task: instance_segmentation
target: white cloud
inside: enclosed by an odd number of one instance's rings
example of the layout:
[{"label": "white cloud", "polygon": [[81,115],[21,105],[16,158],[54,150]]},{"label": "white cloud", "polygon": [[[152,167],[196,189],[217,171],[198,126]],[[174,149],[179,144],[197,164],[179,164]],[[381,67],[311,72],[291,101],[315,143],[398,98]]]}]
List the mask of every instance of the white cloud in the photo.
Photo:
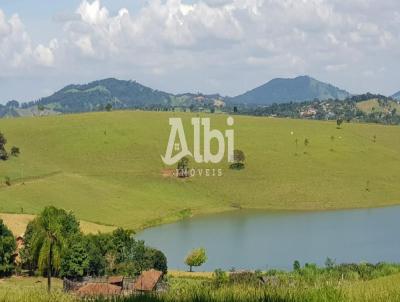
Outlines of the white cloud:
[{"label": "white cloud", "polygon": [[[356,92],[368,91],[373,85],[382,91],[396,85],[394,78],[398,78],[400,47],[400,35],[398,30],[400,22],[400,2],[396,0],[230,0],[201,0],[188,2],[184,0],[148,0],[137,10],[129,10],[125,8],[105,7],[100,0],[82,0],[76,9],[65,13],[65,17],[56,19],[63,24],[63,32],[50,43],[33,43],[17,14],[7,19],[0,9],[0,67],[21,68],[32,66],[52,66],[64,74],[70,74],[77,83],[84,72],[85,78],[96,79],[101,75],[144,80],[153,87],[171,91],[188,90],[236,94],[277,76],[292,76],[300,74],[309,74]],[[385,72],[390,80],[385,82],[382,75],[376,76],[382,66],[386,67]],[[368,75],[363,81],[358,81],[358,75]]]},{"label": "white cloud", "polygon": [[23,70],[33,65],[51,66],[54,62],[54,58],[53,49],[55,45],[54,39],[52,46],[48,47],[41,44],[34,46],[29,35],[26,31],[23,23],[17,14],[12,15],[8,20],[2,10],[0,10],[0,63],[1,71],[4,73],[14,69],[19,69]]},{"label": "white cloud", "polygon": [[33,55],[36,61],[36,62],[44,66],[52,66],[54,63],[54,56],[52,50],[48,47],[46,47],[41,44],[39,44],[36,48]]},{"label": "white cloud", "polygon": [[333,71],[333,72],[345,70],[347,67],[347,65],[345,64],[336,64],[332,65],[328,65],[324,68],[328,71]]},{"label": "white cloud", "polygon": [[87,1],[83,1],[80,5],[76,12],[81,16],[83,22],[85,22],[92,25],[100,25],[106,23],[108,18],[108,11],[105,7],[101,7],[100,2],[97,0],[91,3]]},{"label": "white cloud", "polygon": [[[233,9],[229,6],[211,7],[202,2],[196,3],[191,5],[185,4],[180,0],[167,0],[165,3],[157,0],[150,1],[148,5],[142,8],[138,15],[131,16],[128,10],[124,8],[120,9],[117,15],[110,16],[108,10],[102,6],[99,0],[91,2],[84,0],[79,7],[77,11],[80,17],[79,21],[68,22],[66,26],[67,33],[73,37],[89,34],[98,42],[93,45],[94,50],[99,52],[101,58],[107,51],[110,55],[128,48],[134,48],[139,46],[154,47],[163,47],[167,46],[178,47],[191,47],[198,46],[210,39],[214,40],[233,41],[240,39],[242,32],[239,22],[233,14]],[[87,47],[83,48],[79,45],[83,53],[87,52]]]}]

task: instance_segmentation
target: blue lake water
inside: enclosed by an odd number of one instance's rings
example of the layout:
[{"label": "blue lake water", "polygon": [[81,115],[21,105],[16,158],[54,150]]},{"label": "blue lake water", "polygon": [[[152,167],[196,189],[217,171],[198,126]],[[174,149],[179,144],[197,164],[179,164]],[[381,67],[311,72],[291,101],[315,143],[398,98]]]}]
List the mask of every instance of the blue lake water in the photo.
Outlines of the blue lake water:
[{"label": "blue lake water", "polygon": [[232,268],[241,269],[264,269],[268,268],[291,269],[294,261],[299,260],[302,265],[307,262],[323,265],[327,257],[335,259],[337,263],[366,261],[375,263],[380,261],[395,262],[400,262],[400,206],[383,208],[332,211],[326,212],[272,212],[243,210],[188,219],[176,223],[164,225],[144,230],[137,237],[146,241],[148,245],[161,249],[167,256],[169,269],[187,269],[183,262],[186,255],[192,248],[203,247],[207,249],[208,261],[197,271],[208,271],[220,268],[227,270]]}]

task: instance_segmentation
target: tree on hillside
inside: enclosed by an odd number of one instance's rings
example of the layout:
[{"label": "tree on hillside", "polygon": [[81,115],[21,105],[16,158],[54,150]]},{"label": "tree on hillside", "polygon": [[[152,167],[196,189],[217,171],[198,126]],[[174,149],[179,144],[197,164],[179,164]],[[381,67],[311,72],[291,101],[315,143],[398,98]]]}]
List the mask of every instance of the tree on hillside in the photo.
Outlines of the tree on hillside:
[{"label": "tree on hillside", "polygon": [[14,146],[13,146],[10,151],[11,156],[17,157],[20,153],[20,149],[18,147]]},{"label": "tree on hillside", "polygon": [[111,111],[113,106],[112,105],[111,103],[107,103],[105,107],[105,109],[108,113],[109,112]]},{"label": "tree on hillside", "polygon": [[51,288],[51,276],[59,271],[61,263],[61,255],[67,239],[74,235],[79,233],[79,223],[72,214],[60,209],[51,206],[45,208],[38,217],[33,220],[30,230],[28,246],[31,250],[32,260],[37,263],[37,267],[41,273],[47,275],[48,285],[48,292]]},{"label": "tree on hillside", "polygon": [[295,260],[293,264],[293,269],[296,273],[297,272],[301,270],[301,265],[299,261],[297,260]]},{"label": "tree on hillside", "polygon": [[3,161],[8,159],[8,154],[5,148],[5,146],[7,142],[7,140],[4,135],[0,132],[0,160],[4,160]]},{"label": "tree on hillside", "polygon": [[337,122],[337,129],[341,129],[341,126],[343,122],[343,120],[344,119],[341,118],[337,119],[336,124]]},{"label": "tree on hillside", "polygon": [[14,256],[16,247],[16,243],[14,237],[12,233],[3,222],[0,218],[0,277],[10,276],[14,268]]},{"label": "tree on hillside", "polygon": [[234,152],[233,158],[233,162],[230,166],[230,169],[234,169],[239,170],[244,168],[245,166],[245,160],[246,158],[244,152],[241,150],[235,149]]},{"label": "tree on hillside", "polygon": [[190,272],[194,271],[191,268],[200,266],[206,262],[207,260],[206,250],[203,248],[197,248],[199,249],[195,249],[190,252],[185,259],[185,264],[189,266],[189,270]]},{"label": "tree on hillside", "polygon": [[190,176],[189,175],[189,163],[190,161],[188,157],[184,157],[178,162],[177,166],[178,174],[177,176],[182,178]]}]

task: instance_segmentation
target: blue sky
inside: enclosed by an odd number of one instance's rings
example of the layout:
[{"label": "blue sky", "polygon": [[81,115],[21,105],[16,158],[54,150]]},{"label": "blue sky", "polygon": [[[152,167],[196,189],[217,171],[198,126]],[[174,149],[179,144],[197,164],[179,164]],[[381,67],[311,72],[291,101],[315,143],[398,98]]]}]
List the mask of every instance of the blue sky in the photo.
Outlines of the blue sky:
[{"label": "blue sky", "polygon": [[0,104],[12,99],[27,101],[48,95],[70,83],[83,83],[107,77],[135,80],[151,87],[175,93],[187,91],[235,95],[255,87],[275,77],[291,77],[306,74],[335,85],[354,93],[370,91],[391,95],[400,89],[399,75],[400,65],[400,2],[396,0],[303,0],[135,0],[60,0],[56,1],[2,0],[0,4]]}]

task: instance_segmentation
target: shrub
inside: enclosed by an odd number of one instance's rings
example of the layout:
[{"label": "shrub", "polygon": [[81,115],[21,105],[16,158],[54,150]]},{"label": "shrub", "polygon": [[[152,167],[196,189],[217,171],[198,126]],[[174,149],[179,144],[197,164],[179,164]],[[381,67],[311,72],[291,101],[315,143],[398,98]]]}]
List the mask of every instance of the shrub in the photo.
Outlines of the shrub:
[{"label": "shrub", "polygon": [[293,264],[293,270],[295,271],[299,271],[301,268],[300,262],[297,260],[295,260]]},{"label": "shrub", "polygon": [[235,151],[234,149],[233,162],[230,166],[230,169],[240,170],[245,168],[245,155],[243,151],[236,149]]},{"label": "shrub", "polygon": [[12,147],[10,152],[11,156],[17,157],[20,153],[20,149],[18,147],[14,146]]},{"label": "shrub", "polygon": [[221,269],[216,269],[214,272],[213,276],[214,278],[214,285],[218,287],[219,287],[227,282],[229,279],[226,273]]},{"label": "shrub", "polygon": [[189,158],[185,157],[184,157],[178,162],[177,167],[178,173],[178,177],[183,178],[188,177],[189,175]]},{"label": "shrub", "polygon": [[113,106],[112,105],[111,103],[107,103],[105,107],[105,109],[108,113],[109,112],[111,111]]}]

